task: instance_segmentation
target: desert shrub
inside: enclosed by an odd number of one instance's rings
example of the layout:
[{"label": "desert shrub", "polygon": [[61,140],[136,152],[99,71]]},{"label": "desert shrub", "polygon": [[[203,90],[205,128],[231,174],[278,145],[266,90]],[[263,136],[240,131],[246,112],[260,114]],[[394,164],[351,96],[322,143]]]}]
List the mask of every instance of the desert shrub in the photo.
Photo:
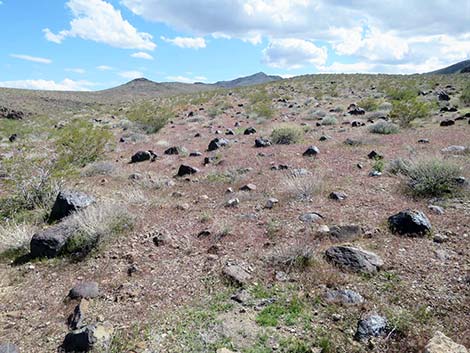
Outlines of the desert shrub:
[{"label": "desert shrub", "polygon": [[414,88],[390,88],[386,90],[386,94],[391,100],[398,101],[409,101],[415,99],[418,95],[418,90]]},{"label": "desert shrub", "polygon": [[82,176],[89,177],[99,175],[111,175],[114,171],[115,170],[115,166],[113,163],[109,162],[102,161],[98,161],[87,166],[81,173]]},{"label": "desert shrub", "polygon": [[369,127],[369,131],[372,133],[379,134],[394,134],[399,132],[399,128],[396,124],[382,120]]},{"label": "desert shrub", "polygon": [[460,97],[461,102],[465,105],[468,106],[470,106],[470,83],[467,83],[467,84],[464,88],[462,93]]},{"label": "desert shrub", "polygon": [[321,122],[321,124],[326,126],[335,125],[339,122],[338,121],[334,116],[328,116],[324,118],[323,118]]},{"label": "desert shrub", "polygon": [[135,219],[133,215],[129,212],[125,206],[121,204],[110,202],[105,202],[93,205],[75,213],[66,220],[67,224],[76,229],[74,233],[68,240],[65,247],[65,253],[86,255],[95,248],[117,235],[133,228]]},{"label": "desert shrub", "polygon": [[412,162],[405,174],[408,178],[408,185],[413,193],[418,196],[442,196],[455,193],[461,186],[457,183],[456,179],[461,175],[461,169],[459,165],[452,161],[439,158],[430,158],[426,159],[423,159]]},{"label": "desert shrub", "polygon": [[274,110],[272,106],[272,102],[271,98],[266,90],[267,89],[257,89],[254,93],[250,94],[249,99],[250,103],[250,107],[249,109],[250,113],[254,114],[259,117],[270,118],[274,117]]},{"label": "desert shrub", "polygon": [[271,137],[273,143],[278,144],[293,144],[298,143],[302,141],[304,135],[304,131],[301,127],[293,125],[286,125],[275,128],[272,132]]},{"label": "desert shrub", "polygon": [[401,175],[406,175],[406,174],[411,166],[411,161],[410,161],[406,159],[398,158],[389,162],[387,169],[388,172],[394,175],[403,174]]},{"label": "desert shrub", "polygon": [[421,119],[427,117],[431,110],[431,105],[428,103],[415,98],[411,99],[406,99],[396,100],[392,102],[393,109],[390,113],[390,116],[395,122],[396,120],[401,127],[409,127],[414,119]]},{"label": "desert shrub", "polygon": [[65,170],[76,167],[80,168],[99,159],[104,154],[106,145],[111,142],[112,138],[111,132],[98,127],[94,127],[92,123],[76,119],[63,128],[59,130],[56,140],[57,158],[57,164],[59,168]]},{"label": "desert shrub", "polygon": [[44,158],[26,159],[21,155],[5,161],[4,166],[7,177],[3,180],[5,189],[7,192],[6,196],[0,199],[0,219],[7,219],[24,220],[28,215],[29,211],[38,210],[48,210],[52,205],[62,184],[62,180],[54,176],[56,166],[53,161]]},{"label": "desert shrub", "polygon": [[133,105],[128,113],[128,118],[132,121],[136,123],[138,127],[142,129],[145,133],[149,134],[153,134],[158,132],[166,125],[168,121],[172,119],[174,115],[170,109],[163,107],[158,107],[153,103],[149,101],[145,101],[140,103]]},{"label": "desert shrub", "polygon": [[294,269],[302,270],[309,266],[313,262],[314,253],[313,248],[309,246],[303,242],[298,242],[293,244],[288,244],[272,252],[268,257],[268,261],[276,267],[278,267],[286,271],[290,271]]},{"label": "desert shrub", "polygon": [[370,97],[360,100],[357,104],[360,107],[370,112],[370,111],[374,111],[378,110],[379,107],[381,102],[380,100]]},{"label": "desert shrub", "polygon": [[297,176],[293,175],[288,175],[280,182],[281,191],[288,199],[309,200],[314,196],[320,193],[322,189],[323,183],[322,176],[315,174],[313,175],[301,175]]},{"label": "desert shrub", "polygon": [[28,224],[18,224],[14,222],[6,222],[4,223],[0,223],[0,254],[2,257],[6,255],[12,255],[16,253],[23,252],[27,252],[31,238],[35,231],[34,227]]}]

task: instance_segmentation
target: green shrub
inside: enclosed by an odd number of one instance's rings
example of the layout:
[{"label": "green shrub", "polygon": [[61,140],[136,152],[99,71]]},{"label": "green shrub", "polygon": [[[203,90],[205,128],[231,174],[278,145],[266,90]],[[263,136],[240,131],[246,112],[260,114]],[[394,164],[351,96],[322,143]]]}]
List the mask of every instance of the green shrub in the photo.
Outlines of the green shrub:
[{"label": "green shrub", "polygon": [[323,118],[321,122],[321,124],[326,126],[335,125],[339,122],[338,121],[334,116],[328,116],[324,118]]},{"label": "green shrub", "polygon": [[363,108],[364,109],[369,112],[378,110],[379,107],[381,102],[380,100],[370,97],[363,99],[357,103],[359,107]]},{"label": "green shrub", "polygon": [[461,169],[459,165],[452,161],[439,158],[427,158],[409,162],[403,163],[401,173],[407,177],[407,185],[416,196],[427,197],[437,197],[454,194],[463,187],[456,179],[461,175]]},{"label": "green shrub", "polygon": [[418,90],[414,88],[404,88],[406,89],[398,88],[390,88],[386,90],[387,97],[388,96],[391,100],[398,101],[407,101],[415,99],[418,95]]},{"label": "green shrub", "polygon": [[149,101],[145,101],[134,105],[130,110],[128,114],[128,118],[132,121],[136,123],[144,132],[148,134],[152,134],[156,133],[160,130],[173,118],[174,114],[170,109],[163,107],[158,107],[153,103]]},{"label": "green shrub", "polygon": [[286,126],[281,126],[273,130],[271,136],[273,143],[278,144],[293,144],[301,142],[303,138],[304,134],[304,130],[300,127],[293,125],[284,125]]},{"label": "green shrub", "polygon": [[465,105],[468,106],[470,106],[470,83],[468,83],[464,88],[462,93],[460,97],[461,102]]},{"label": "green shrub", "polygon": [[399,132],[399,128],[396,124],[382,120],[369,127],[369,131],[372,133],[379,134],[394,134]]},{"label": "green shrub", "polygon": [[395,121],[402,127],[409,127],[414,119],[421,119],[427,117],[431,110],[431,106],[429,103],[421,101],[416,98],[405,100],[396,100],[392,102],[393,109],[390,113],[391,118]]},{"label": "green shrub", "polygon": [[406,159],[398,158],[391,161],[390,162],[387,167],[387,171],[392,174],[395,175],[401,174],[405,176],[408,170],[411,166],[411,161],[410,161]]},{"label": "green shrub", "polygon": [[109,131],[94,127],[92,123],[76,119],[63,128],[59,130],[56,142],[56,147],[58,155],[57,162],[58,167],[65,170],[76,167],[81,168],[99,159],[104,154],[106,145],[112,141],[112,135]]},{"label": "green shrub", "polygon": [[274,110],[272,106],[272,102],[271,98],[266,90],[267,89],[258,89],[249,96],[250,106],[249,111],[254,114],[258,117],[271,118],[274,116]]}]

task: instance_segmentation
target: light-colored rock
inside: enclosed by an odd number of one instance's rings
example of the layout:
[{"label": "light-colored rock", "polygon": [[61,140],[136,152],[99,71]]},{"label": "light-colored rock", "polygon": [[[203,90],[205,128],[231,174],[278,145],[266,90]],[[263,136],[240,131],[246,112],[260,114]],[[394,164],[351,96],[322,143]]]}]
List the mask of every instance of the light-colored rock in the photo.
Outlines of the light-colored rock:
[{"label": "light-colored rock", "polygon": [[462,345],[456,343],[439,331],[437,331],[428,343],[425,348],[424,353],[468,353],[468,350]]}]

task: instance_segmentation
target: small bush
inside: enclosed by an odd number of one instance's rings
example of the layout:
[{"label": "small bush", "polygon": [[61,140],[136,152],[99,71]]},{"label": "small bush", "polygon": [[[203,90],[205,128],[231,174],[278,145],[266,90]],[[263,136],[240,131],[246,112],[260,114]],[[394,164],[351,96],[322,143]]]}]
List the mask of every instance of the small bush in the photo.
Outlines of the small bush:
[{"label": "small bush", "polygon": [[401,174],[405,176],[411,166],[411,161],[404,159],[400,158],[390,161],[387,167],[387,171],[392,174],[395,175]]},{"label": "small bush", "polygon": [[339,122],[338,121],[334,116],[328,116],[324,118],[323,118],[321,122],[321,124],[326,126],[335,125]]},{"label": "small bush", "polygon": [[300,243],[288,245],[275,251],[269,256],[269,260],[274,266],[279,267],[284,270],[289,271],[293,269],[303,270],[311,264],[313,260],[314,253],[312,248],[304,243]]},{"label": "small bush", "polygon": [[462,93],[460,97],[461,102],[465,105],[468,106],[470,106],[470,83],[468,83],[464,88]]},{"label": "small bush", "polygon": [[395,121],[402,127],[409,127],[413,121],[417,119],[421,119],[427,117],[431,110],[431,106],[429,103],[421,101],[415,98],[408,100],[397,100],[392,102],[393,109],[390,113],[391,118]]},{"label": "small bush", "polygon": [[394,134],[399,132],[399,128],[396,124],[382,120],[369,127],[369,131],[372,133],[379,134],[386,134],[386,135],[390,134]]},{"label": "small bush", "polygon": [[289,175],[282,180],[280,184],[282,189],[281,192],[286,195],[288,199],[307,200],[320,193],[322,189],[322,178],[318,175],[303,175],[297,176]]},{"label": "small bush", "polygon": [[77,119],[72,122],[59,131],[56,143],[58,156],[57,161],[58,168],[66,170],[75,167],[81,168],[99,159],[104,154],[106,145],[112,141],[112,133],[97,127],[94,127],[92,123]]},{"label": "small bush", "polygon": [[99,161],[101,162],[96,162],[87,166],[81,173],[82,176],[89,177],[100,175],[110,175],[114,172],[115,168],[115,166],[113,163],[109,162]]},{"label": "small bush", "polygon": [[149,134],[153,134],[158,132],[166,125],[168,121],[172,119],[174,115],[172,111],[164,107],[159,107],[155,106],[151,101],[145,101],[132,106],[128,114],[128,118],[132,121],[136,123],[145,133]]},{"label": "small bush", "polygon": [[272,131],[271,138],[274,144],[293,144],[301,142],[303,138],[304,134],[304,130],[298,126],[292,125],[287,125],[276,128]]},{"label": "small bush", "polygon": [[386,90],[386,93],[389,98],[395,101],[409,101],[415,99],[418,95],[418,90],[413,88],[404,88],[406,89],[398,88],[391,88]]},{"label": "small bush", "polygon": [[411,163],[410,167],[406,171],[405,175],[409,178],[408,185],[415,195],[424,197],[429,196],[437,197],[455,193],[460,187],[456,180],[461,174],[461,167],[454,162],[438,158],[432,158],[415,161]]},{"label": "small bush", "polygon": [[359,107],[363,108],[364,109],[369,112],[378,110],[379,107],[381,102],[380,101],[380,100],[372,98],[373,97],[369,97],[363,99],[357,103]]}]

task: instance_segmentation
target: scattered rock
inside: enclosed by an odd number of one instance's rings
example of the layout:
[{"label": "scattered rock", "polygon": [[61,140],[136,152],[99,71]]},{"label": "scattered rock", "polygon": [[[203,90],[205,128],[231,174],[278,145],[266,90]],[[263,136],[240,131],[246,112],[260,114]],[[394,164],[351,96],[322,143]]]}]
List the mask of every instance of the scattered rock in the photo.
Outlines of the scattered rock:
[{"label": "scattered rock", "polygon": [[317,156],[320,152],[319,148],[315,146],[311,146],[307,148],[307,149],[303,154],[303,156]]},{"label": "scattered rock", "polygon": [[179,168],[177,175],[178,177],[182,177],[187,175],[191,175],[196,173],[200,171],[196,168],[186,165],[181,165]]},{"label": "scattered rock", "polygon": [[352,103],[348,108],[348,113],[351,115],[363,115],[365,114],[365,110],[359,107],[354,103]]},{"label": "scattered rock", "polygon": [[350,246],[333,246],[326,250],[325,254],[328,261],[340,266],[346,268],[355,272],[374,273],[378,272],[383,265],[382,259],[374,253]]},{"label": "scattered rock", "polygon": [[351,122],[351,126],[354,127],[360,127],[365,126],[365,123],[361,121],[355,120]]},{"label": "scattered rock", "polygon": [[378,159],[383,159],[383,156],[376,152],[377,151],[372,151],[368,154],[368,158],[371,159],[377,160]]},{"label": "scattered rock", "polygon": [[358,293],[352,290],[346,289],[340,290],[328,290],[325,296],[325,300],[331,303],[339,303],[347,305],[355,305],[364,303],[364,298]]},{"label": "scattered rock", "polygon": [[275,198],[270,198],[266,201],[265,208],[270,209],[274,208],[279,202],[279,200]]},{"label": "scattered rock", "polygon": [[322,135],[319,139],[319,141],[327,141],[332,139],[332,137],[328,135]]},{"label": "scattered rock", "polygon": [[462,345],[456,343],[439,331],[437,331],[431,339],[430,339],[425,348],[424,353],[468,353],[467,349]]},{"label": "scattered rock", "polygon": [[351,146],[355,146],[356,147],[361,145],[364,143],[360,140],[357,140],[349,138],[347,138],[344,142],[344,144]]},{"label": "scattered rock", "polygon": [[446,235],[442,234],[435,234],[433,238],[433,241],[436,243],[443,243],[447,241],[448,241],[449,238]]},{"label": "scattered rock", "polygon": [[240,188],[241,191],[253,191],[257,189],[256,185],[250,183],[245,185]]},{"label": "scattered rock", "polygon": [[198,151],[193,151],[195,152],[192,152],[188,155],[191,157],[197,157],[202,156],[202,153]]},{"label": "scattered rock", "polygon": [[446,127],[455,125],[455,121],[450,119],[448,119],[441,121],[440,124],[441,127]]},{"label": "scattered rock", "polygon": [[69,317],[67,321],[70,330],[74,330],[78,329],[83,325],[81,325],[89,306],[89,302],[86,300],[82,300],[74,309],[74,311]]},{"label": "scattered rock", "polygon": [[169,155],[187,155],[188,153],[187,149],[183,147],[179,146],[173,146],[175,147],[171,147],[164,151],[164,154]]},{"label": "scattered rock", "polygon": [[329,235],[334,238],[340,241],[350,241],[359,237],[362,233],[362,229],[360,226],[352,224],[347,224],[349,225],[335,225],[330,227]]},{"label": "scattered rock", "polygon": [[71,299],[82,299],[80,298],[90,299],[95,298],[99,296],[99,288],[98,283],[91,281],[89,282],[82,282],[74,286],[69,292],[68,297]]},{"label": "scattered rock", "polygon": [[98,349],[101,351],[107,351],[111,342],[113,332],[113,328],[108,325],[89,325],[80,329],[72,331],[67,334],[60,348],[63,352],[68,353],[88,352],[94,349]]},{"label": "scattered rock", "polygon": [[444,213],[444,209],[442,207],[434,205],[429,205],[428,208],[430,210],[435,214],[439,215],[443,215]]},{"label": "scattered rock", "polygon": [[340,201],[344,200],[349,196],[346,193],[342,192],[332,192],[331,194],[330,192],[329,198],[333,200],[337,200]]},{"label": "scattered rock", "polygon": [[457,145],[452,145],[445,148],[441,149],[441,152],[446,153],[450,153],[459,154],[464,153],[468,150],[465,146]]},{"label": "scattered rock", "polygon": [[272,143],[269,139],[263,138],[257,138],[255,141],[255,147],[257,148],[261,148],[268,147],[272,145]]},{"label": "scattered rock", "polygon": [[302,214],[299,218],[302,222],[309,223],[314,223],[319,222],[323,220],[323,216],[321,214],[314,212],[310,212],[308,213]]},{"label": "scattered rock", "polygon": [[368,173],[369,177],[378,177],[382,176],[382,172],[381,172],[377,170],[372,170],[369,174]]},{"label": "scattered rock", "polygon": [[422,211],[412,210],[409,209],[398,213],[388,218],[388,222],[390,230],[395,234],[415,236],[423,236],[431,231],[432,227],[430,222],[426,215]]},{"label": "scattered rock", "polygon": [[149,150],[147,151],[139,151],[134,154],[131,158],[131,162],[129,163],[133,164],[146,161],[154,161],[157,157],[157,156],[153,151]]},{"label": "scattered rock", "polygon": [[214,139],[210,142],[208,147],[208,151],[213,151],[225,146],[229,144],[228,140],[221,138],[218,138]]},{"label": "scattered rock", "polygon": [[14,134],[12,134],[9,138],[9,142],[12,143],[17,140],[18,136],[16,133]]},{"label": "scattered rock", "polygon": [[73,212],[78,211],[87,207],[91,205],[95,202],[95,199],[88,195],[84,193],[76,191],[60,191],[55,201],[49,216],[49,222],[53,222],[58,221],[68,216]]},{"label": "scattered rock", "polygon": [[25,114],[24,112],[20,111],[13,110],[3,106],[1,107],[0,108],[0,119],[3,118],[13,120],[21,120],[24,118]]},{"label": "scattered rock", "polygon": [[251,127],[248,127],[246,130],[245,128],[244,135],[249,135],[256,134],[256,132],[257,132],[255,128]]},{"label": "scattered rock", "polygon": [[248,284],[252,277],[250,273],[245,269],[239,265],[235,264],[228,263],[224,266],[223,271],[223,275],[232,283],[238,286],[242,286]]},{"label": "scattered rock", "polygon": [[240,290],[235,293],[235,294],[231,296],[231,299],[241,304],[244,304],[251,300],[251,296],[249,292],[248,291],[244,289],[240,289]]},{"label": "scattered rock", "polygon": [[419,138],[418,143],[426,144],[430,142],[429,139],[420,139]]},{"label": "scattered rock", "polygon": [[450,100],[450,96],[445,91],[441,90],[442,91],[439,91],[437,95],[438,95],[438,100],[441,101],[448,101]]},{"label": "scattered rock", "polygon": [[228,207],[234,207],[238,205],[239,205],[240,201],[238,198],[232,198],[234,199],[229,199],[226,204],[225,206]]},{"label": "scattered rock", "polygon": [[369,339],[371,337],[376,337],[385,335],[387,332],[387,319],[382,316],[374,314],[362,319],[358,322],[357,331],[356,329],[355,339],[361,341]]},{"label": "scattered rock", "polygon": [[66,244],[67,240],[75,233],[76,230],[77,229],[69,225],[63,224],[59,224],[50,227],[43,231],[34,234],[31,240],[30,245],[31,258],[45,258],[43,257],[51,258],[55,257],[60,254]]}]

